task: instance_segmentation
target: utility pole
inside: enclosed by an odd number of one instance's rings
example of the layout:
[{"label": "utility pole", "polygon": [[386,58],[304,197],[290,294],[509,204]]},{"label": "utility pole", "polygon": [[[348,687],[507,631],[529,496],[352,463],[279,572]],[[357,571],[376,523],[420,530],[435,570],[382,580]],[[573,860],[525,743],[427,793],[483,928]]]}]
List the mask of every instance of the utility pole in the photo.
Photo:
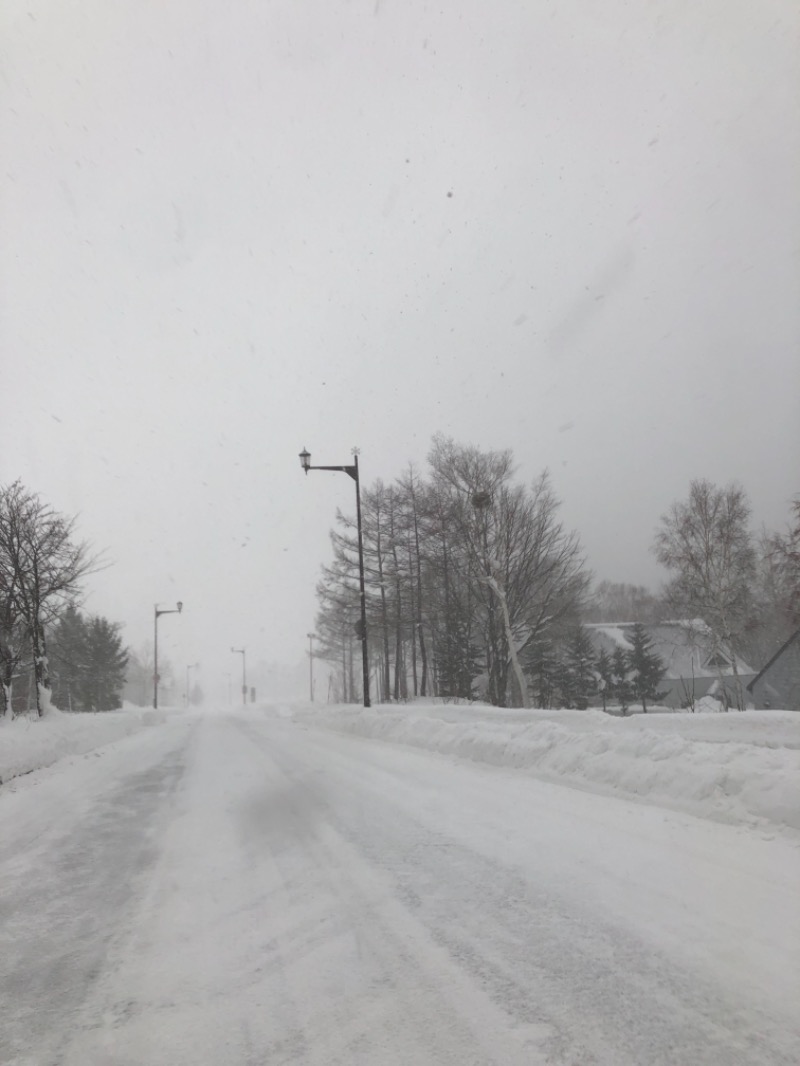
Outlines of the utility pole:
[{"label": "utility pole", "polygon": [[175,609],[159,609],[158,604],[154,604],[154,679],[153,702],[153,708],[157,710],[158,704],[158,686],[159,682],[158,665],[158,620],[161,615],[171,613],[182,613],[183,602],[178,601]]},{"label": "utility pole", "polygon": [[242,655],[242,702],[246,707],[247,699],[246,667],[246,651],[244,647],[239,649],[231,647],[231,653],[237,653]]}]

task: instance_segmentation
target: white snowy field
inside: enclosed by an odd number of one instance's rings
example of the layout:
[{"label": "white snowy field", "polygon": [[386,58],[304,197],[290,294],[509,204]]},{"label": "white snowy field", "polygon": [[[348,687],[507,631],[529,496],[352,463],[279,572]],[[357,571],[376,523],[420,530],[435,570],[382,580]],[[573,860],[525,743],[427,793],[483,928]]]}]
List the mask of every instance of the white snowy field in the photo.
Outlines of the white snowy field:
[{"label": "white snowy field", "polygon": [[[0,986],[3,990],[0,1062],[31,1066],[191,1066],[263,1063],[278,1066],[438,1066],[449,1063],[488,1066],[795,1066],[800,1059],[800,906],[800,836],[786,817],[777,833],[762,813],[730,825],[677,811],[651,791],[643,802],[571,786],[537,779],[538,769],[483,759],[490,724],[514,747],[521,713],[451,706],[367,711],[267,705],[233,712],[185,713],[0,787]],[[639,721],[605,725],[577,711],[574,720],[540,718],[544,738],[558,725],[575,757],[581,737],[639,737],[644,758],[656,760],[653,735],[681,743],[691,762],[708,764],[707,747],[727,750],[731,730],[757,766],[762,753],[776,754],[779,778],[792,751],[793,719],[738,716],[681,727]],[[450,738],[450,726],[476,733],[457,759],[444,739],[441,753],[420,746],[422,734]],[[376,718],[390,739],[374,735]]]}]

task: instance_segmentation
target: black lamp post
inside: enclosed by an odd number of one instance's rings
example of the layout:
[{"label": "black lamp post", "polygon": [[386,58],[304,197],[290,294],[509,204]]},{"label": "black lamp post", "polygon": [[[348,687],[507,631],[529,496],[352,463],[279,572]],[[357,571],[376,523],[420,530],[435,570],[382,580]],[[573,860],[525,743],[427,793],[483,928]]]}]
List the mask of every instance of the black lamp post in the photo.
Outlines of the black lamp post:
[{"label": "black lamp post", "polygon": [[337,466],[311,466],[310,461],[311,455],[305,448],[299,455],[302,467],[306,474],[311,470],[321,470],[345,472],[355,481],[356,487],[357,519],[360,595],[360,621],[357,627],[357,632],[362,644],[363,694],[363,707],[371,707],[369,691],[369,667],[367,637],[365,586],[361,508],[358,457],[358,453],[354,454],[354,464]]},{"label": "black lamp post", "polygon": [[242,661],[242,695],[243,705],[246,705],[247,701],[246,667],[246,652],[245,648],[238,649],[231,647],[231,653],[235,653],[242,654],[243,658]]},{"label": "black lamp post", "polygon": [[161,615],[169,613],[181,613],[183,604],[180,600],[175,609],[159,609],[158,604],[154,605],[154,681],[153,704],[155,710],[158,706],[158,685],[159,681],[158,666],[158,620]]}]

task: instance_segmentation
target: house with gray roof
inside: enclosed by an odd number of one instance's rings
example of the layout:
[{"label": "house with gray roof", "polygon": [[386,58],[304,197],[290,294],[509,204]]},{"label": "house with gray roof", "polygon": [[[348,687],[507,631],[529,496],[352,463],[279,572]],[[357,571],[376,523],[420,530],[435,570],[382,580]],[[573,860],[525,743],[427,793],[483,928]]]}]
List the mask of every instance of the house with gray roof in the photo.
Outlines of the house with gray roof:
[{"label": "house with gray roof", "polygon": [[[661,657],[666,672],[659,688],[666,694],[659,702],[673,708],[689,707],[704,696],[712,696],[729,705],[736,704],[733,662],[733,653],[713,632],[705,622],[699,619],[643,623],[643,627],[653,642],[653,650]],[[628,653],[631,647],[630,636],[634,623],[614,623],[589,623],[585,627],[598,654],[603,647],[611,657],[618,648]],[[736,668],[744,688],[756,678],[756,672],[737,655]]]}]

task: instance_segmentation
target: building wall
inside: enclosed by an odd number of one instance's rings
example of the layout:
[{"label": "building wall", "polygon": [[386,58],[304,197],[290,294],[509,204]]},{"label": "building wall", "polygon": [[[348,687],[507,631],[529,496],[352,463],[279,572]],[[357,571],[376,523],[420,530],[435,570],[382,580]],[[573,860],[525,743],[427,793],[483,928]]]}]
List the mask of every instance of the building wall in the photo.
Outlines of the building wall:
[{"label": "building wall", "polygon": [[[663,705],[678,709],[689,705],[689,695],[693,694],[694,702],[709,694],[718,695],[720,687],[718,676],[703,675],[698,677],[678,678],[671,678],[665,677],[660,684],[660,690],[667,693],[659,702]],[[727,692],[729,706],[736,707],[736,691],[733,677],[726,674],[723,678],[724,687]],[[749,700],[753,697],[746,691],[746,687],[756,675],[752,673],[740,674],[742,685],[745,690],[745,697]]]}]

